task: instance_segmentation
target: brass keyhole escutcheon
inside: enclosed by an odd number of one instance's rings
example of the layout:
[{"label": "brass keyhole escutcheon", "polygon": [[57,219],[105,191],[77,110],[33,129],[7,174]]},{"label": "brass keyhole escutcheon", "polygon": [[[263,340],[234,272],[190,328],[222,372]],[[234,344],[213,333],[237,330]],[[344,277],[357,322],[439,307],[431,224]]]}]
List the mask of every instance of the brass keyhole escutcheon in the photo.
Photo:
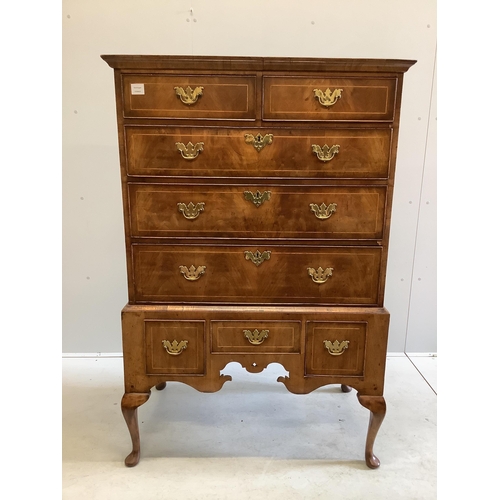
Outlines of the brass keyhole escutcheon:
[{"label": "brass keyhole escutcheon", "polygon": [[273,140],[273,134],[267,134],[263,135],[259,133],[257,135],[245,134],[244,138],[246,143],[253,145],[259,153],[266,145],[272,144]]},{"label": "brass keyhole escutcheon", "polygon": [[252,251],[244,251],[245,259],[253,262],[256,266],[260,266],[265,260],[269,260],[271,256],[271,251],[265,251],[261,253],[258,249],[254,254]]},{"label": "brass keyhole escutcheon", "polygon": [[244,196],[245,200],[251,201],[256,207],[260,207],[264,202],[270,200],[271,195],[271,191],[265,191],[261,192],[257,190],[255,194],[250,191],[244,191]]}]

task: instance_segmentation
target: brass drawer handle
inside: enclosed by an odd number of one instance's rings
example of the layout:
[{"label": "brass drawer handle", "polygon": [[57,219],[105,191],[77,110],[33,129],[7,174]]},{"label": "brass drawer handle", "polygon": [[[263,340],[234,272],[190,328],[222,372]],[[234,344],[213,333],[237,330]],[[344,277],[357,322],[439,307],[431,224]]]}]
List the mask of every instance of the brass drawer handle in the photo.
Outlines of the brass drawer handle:
[{"label": "brass drawer handle", "polygon": [[187,105],[191,105],[197,102],[198,98],[203,95],[203,87],[195,87],[194,91],[190,86],[189,86],[184,89],[181,87],[174,87],[176,94],[180,98],[181,102]]},{"label": "brass drawer handle", "polygon": [[204,143],[200,142],[194,145],[190,142],[186,145],[178,141],[175,145],[180,152],[183,158],[187,160],[192,160],[196,158],[203,149]]},{"label": "brass drawer handle", "polygon": [[333,343],[330,341],[325,339],[324,343],[325,347],[330,355],[337,356],[343,354],[346,349],[348,348],[349,342],[350,341],[345,340],[341,342],[340,342],[336,339]]},{"label": "brass drawer handle", "polygon": [[187,219],[192,220],[197,218],[204,209],[205,203],[203,202],[195,204],[191,202],[187,205],[184,203],[177,203],[178,209],[183,215]]},{"label": "brass drawer handle", "polygon": [[310,208],[311,210],[317,218],[322,220],[330,218],[336,211],[337,204],[332,203],[327,206],[324,202],[319,206],[316,204],[311,203]]},{"label": "brass drawer handle", "polygon": [[326,268],[324,271],[322,267],[320,267],[316,270],[313,268],[308,268],[308,273],[314,283],[322,284],[325,283],[328,279],[328,278],[332,276],[333,272],[333,268],[331,267]]},{"label": "brass drawer handle", "polygon": [[183,350],[187,348],[188,341],[184,340],[179,342],[175,340],[171,342],[167,340],[162,340],[162,342],[163,346],[169,355],[171,355],[176,356],[181,354]]},{"label": "brass drawer handle", "polygon": [[259,132],[256,136],[249,134],[245,134],[244,138],[246,143],[253,145],[259,153],[267,144],[272,144],[273,138],[273,134],[265,134],[263,137]]},{"label": "brass drawer handle", "polygon": [[254,253],[250,251],[246,251],[244,252],[245,258],[246,260],[250,260],[257,266],[258,266],[264,262],[265,260],[269,260],[271,255],[271,251],[265,251],[261,253],[261,252],[257,250],[254,255]]},{"label": "brass drawer handle", "polygon": [[313,89],[314,95],[318,100],[321,105],[327,107],[333,106],[341,97],[343,89],[336,89],[332,92],[328,87],[324,92],[319,89]]},{"label": "brass drawer handle", "polygon": [[251,344],[256,345],[262,344],[269,334],[269,330],[261,330],[260,332],[256,328],[253,332],[249,330],[243,330],[243,334],[248,340]]},{"label": "brass drawer handle", "polygon": [[322,148],[318,145],[314,144],[312,146],[312,152],[316,154],[319,160],[326,162],[332,160],[337,153],[339,153],[340,145],[332,145],[331,147],[325,144]]},{"label": "brass drawer handle", "polygon": [[244,196],[245,200],[251,201],[256,207],[260,207],[264,202],[269,200],[271,196],[271,192],[269,191],[265,191],[261,192],[257,190],[255,194],[250,191],[244,191]]},{"label": "brass drawer handle", "polygon": [[199,279],[205,272],[206,268],[206,266],[198,266],[196,269],[194,265],[191,265],[189,269],[185,266],[179,266],[180,271],[184,278],[189,281],[195,281]]}]

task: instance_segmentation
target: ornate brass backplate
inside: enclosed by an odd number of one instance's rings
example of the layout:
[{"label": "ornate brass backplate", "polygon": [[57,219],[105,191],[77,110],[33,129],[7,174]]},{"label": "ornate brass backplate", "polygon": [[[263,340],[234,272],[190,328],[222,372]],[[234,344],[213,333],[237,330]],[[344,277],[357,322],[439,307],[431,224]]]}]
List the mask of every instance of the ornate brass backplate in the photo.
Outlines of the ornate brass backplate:
[{"label": "ornate brass backplate", "polygon": [[327,206],[324,202],[319,206],[316,204],[311,203],[310,208],[311,210],[317,218],[322,220],[330,218],[332,214],[336,212],[337,203],[332,203]]},{"label": "ornate brass backplate", "polygon": [[333,106],[341,97],[341,92],[342,94],[343,89],[334,89],[333,92],[328,88],[324,91],[317,89],[313,90],[315,98],[318,98],[319,103],[324,106],[327,107]]},{"label": "ornate brass backplate", "polygon": [[333,272],[333,268],[331,267],[326,268],[324,271],[322,267],[320,267],[316,270],[313,268],[308,268],[308,273],[311,278],[312,278],[313,282],[320,284],[325,283],[328,279],[328,278],[332,276]]},{"label": "ornate brass backplate", "polygon": [[198,266],[196,269],[194,265],[191,265],[189,269],[185,266],[179,266],[180,271],[184,278],[189,281],[193,281],[197,280],[205,273],[206,267],[207,266]]},{"label": "ornate brass backplate", "polygon": [[181,87],[174,87],[176,94],[180,98],[181,102],[187,105],[191,105],[197,102],[198,98],[203,95],[203,87],[197,86],[194,90],[189,86],[184,89]]},{"label": "ornate brass backplate", "polygon": [[244,252],[245,258],[246,260],[250,260],[257,266],[258,266],[264,262],[265,260],[269,260],[271,255],[271,251],[265,251],[261,253],[261,252],[257,250],[254,255],[254,253],[250,251],[246,251]]},{"label": "ornate brass backplate", "polygon": [[322,148],[318,145],[314,144],[312,146],[312,152],[316,154],[321,161],[326,162],[332,160],[337,153],[339,153],[340,145],[335,145],[329,146],[325,144]]},{"label": "ornate brass backplate", "polygon": [[195,204],[191,202],[187,205],[184,203],[177,203],[178,209],[183,215],[187,219],[192,220],[197,218],[204,209],[205,204],[206,203],[202,202]]},{"label": "ornate brass backplate", "polygon": [[271,195],[271,191],[265,191],[261,192],[257,190],[255,194],[250,191],[244,191],[244,199],[253,202],[256,207],[260,207],[264,202],[270,200]]},{"label": "ornate brass backplate", "polygon": [[269,330],[261,330],[260,332],[256,328],[253,332],[249,330],[243,330],[243,334],[248,340],[251,344],[256,345],[262,344],[269,334]]},{"label": "ornate brass backplate", "polygon": [[249,134],[245,134],[244,138],[246,143],[253,145],[258,152],[259,152],[267,145],[272,143],[273,139],[273,134],[265,134],[263,137],[259,132],[256,136]]},{"label": "ornate brass backplate", "polygon": [[175,356],[179,355],[181,354],[183,350],[187,348],[188,341],[184,340],[179,342],[176,339],[171,342],[167,340],[162,340],[162,344],[168,354]]},{"label": "ornate brass backplate", "polygon": [[187,160],[192,160],[196,158],[203,149],[204,143],[200,142],[195,145],[189,141],[187,145],[178,141],[175,145],[180,152],[183,158]]},{"label": "ornate brass backplate", "polygon": [[349,342],[350,341],[345,340],[341,342],[337,340],[335,340],[332,344],[332,342],[328,340],[324,340],[324,343],[325,347],[331,355],[336,356],[343,354],[346,349],[348,348]]}]

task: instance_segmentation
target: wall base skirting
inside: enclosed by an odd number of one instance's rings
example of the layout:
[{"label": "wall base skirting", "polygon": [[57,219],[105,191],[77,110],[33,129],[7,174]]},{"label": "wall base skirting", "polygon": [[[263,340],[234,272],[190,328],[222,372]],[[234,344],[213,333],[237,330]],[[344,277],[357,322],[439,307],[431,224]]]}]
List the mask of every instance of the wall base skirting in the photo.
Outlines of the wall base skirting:
[{"label": "wall base skirting", "polygon": [[93,352],[95,353],[62,353],[62,357],[65,358],[120,358],[124,357],[122,352],[108,353],[97,353]]},{"label": "wall base skirting", "polygon": [[437,353],[435,352],[430,353],[428,352],[406,352],[405,355],[409,357],[437,357]]},{"label": "wall base skirting", "polygon": [[[123,352],[107,353],[97,353],[62,353],[62,358],[123,358]],[[406,356],[411,357],[437,357],[437,353],[419,352],[412,353],[396,352],[388,352],[386,357],[402,357]]]}]

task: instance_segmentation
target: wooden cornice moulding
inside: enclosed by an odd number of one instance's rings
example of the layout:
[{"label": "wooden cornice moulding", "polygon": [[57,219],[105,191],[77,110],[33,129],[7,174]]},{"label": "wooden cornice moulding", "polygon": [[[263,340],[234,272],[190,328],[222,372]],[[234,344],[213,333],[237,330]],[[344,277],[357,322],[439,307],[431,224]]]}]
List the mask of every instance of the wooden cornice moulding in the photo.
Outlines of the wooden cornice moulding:
[{"label": "wooden cornice moulding", "polygon": [[326,58],[319,59],[301,58],[255,57],[237,57],[225,56],[221,57],[186,55],[173,56],[155,55],[101,55],[102,59],[112,68],[124,70],[137,70],[141,69],[156,70],[172,70],[181,69],[185,71],[191,69],[195,70],[236,71],[289,71],[298,72],[305,71],[328,72],[336,71],[363,72],[380,72],[403,73],[416,63],[416,60],[382,59]]}]

